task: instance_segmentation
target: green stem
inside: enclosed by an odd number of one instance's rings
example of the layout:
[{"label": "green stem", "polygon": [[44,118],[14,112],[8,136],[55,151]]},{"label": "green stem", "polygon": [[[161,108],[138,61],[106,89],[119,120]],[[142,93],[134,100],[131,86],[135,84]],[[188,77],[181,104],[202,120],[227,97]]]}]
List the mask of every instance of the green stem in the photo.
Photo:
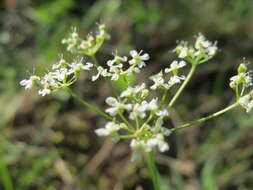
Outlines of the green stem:
[{"label": "green stem", "polygon": [[172,107],[175,102],[185,87],[190,80],[196,68],[197,64],[192,64],[192,66],[189,73],[188,74],[185,80],[176,93],[169,103],[168,107]]},{"label": "green stem", "polygon": [[154,156],[154,152],[152,151],[148,152],[147,153],[147,162],[149,170],[153,184],[154,188],[154,190],[160,190],[159,176],[155,163]]},{"label": "green stem", "polygon": [[65,88],[64,88],[71,96],[77,100],[83,105],[88,108],[96,112],[100,115],[107,119],[112,121],[113,119],[113,118],[98,108],[97,107],[90,104],[81,98],[69,88],[67,87]]},{"label": "green stem", "polygon": [[164,92],[163,97],[162,95],[161,106],[163,106],[165,104],[168,96],[168,90],[167,88]]},{"label": "green stem", "polygon": [[92,55],[91,57],[96,66],[100,66],[100,64],[99,64],[95,55]]},{"label": "green stem", "polygon": [[187,128],[201,123],[213,118],[218,116],[238,106],[240,104],[237,102],[219,111],[214,113],[207,116],[193,121],[182,125],[171,129],[172,132],[176,131],[180,129]]}]

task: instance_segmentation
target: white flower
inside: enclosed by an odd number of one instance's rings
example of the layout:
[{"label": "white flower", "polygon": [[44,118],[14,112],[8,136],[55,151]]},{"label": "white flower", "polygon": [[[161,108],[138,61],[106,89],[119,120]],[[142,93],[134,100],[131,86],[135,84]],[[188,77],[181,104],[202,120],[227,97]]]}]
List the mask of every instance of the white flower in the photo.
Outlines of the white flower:
[{"label": "white flower", "polygon": [[250,75],[248,74],[250,73],[239,73],[239,74],[234,76],[230,78],[230,86],[231,88],[235,88],[236,86],[240,84],[244,84],[247,87],[252,85],[252,79]]},{"label": "white flower", "polygon": [[146,65],[144,61],[150,60],[149,59],[149,55],[146,53],[142,55],[141,56],[142,51],[139,52],[139,54],[136,50],[132,50],[131,52],[130,50],[130,56],[131,54],[132,58],[129,62],[130,65],[138,65],[139,68],[145,67]]},{"label": "white flower", "polygon": [[146,114],[147,106],[146,102],[142,102],[142,104],[137,104],[139,103],[134,104],[132,111],[129,116],[129,118],[133,120],[137,118],[135,117],[139,117],[142,118],[142,119],[146,117]]},{"label": "white flower", "polygon": [[39,94],[43,96],[47,95],[51,93],[51,90],[48,88],[43,88],[45,89],[41,89],[38,91],[38,95]]},{"label": "white flower", "polygon": [[34,75],[32,76],[28,79],[29,80],[25,79],[21,81],[20,80],[20,85],[25,87],[25,89],[30,89],[37,83],[35,82],[39,82],[40,81],[40,77]]},{"label": "white flower", "polygon": [[94,81],[98,79],[100,75],[104,77],[112,76],[110,75],[112,74],[108,73],[107,69],[102,68],[104,67],[98,66],[100,67],[97,67],[98,72],[97,75],[93,76],[92,77],[92,81]]},{"label": "white flower", "polygon": [[152,99],[149,103],[146,103],[146,109],[152,111],[156,111],[158,108],[158,98],[156,98]]},{"label": "white flower", "polygon": [[166,68],[165,71],[165,73],[169,73],[169,72],[173,71],[173,72],[178,70],[178,69],[183,67],[187,64],[186,63],[185,61],[178,61],[180,62],[177,61],[173,61],[170,66],[170,68]]},{"label": "white flower", "polygon": [[106,100],[106,103],[112,107],[107,109],[106,108],[106,112],[110,114],[111,116],[115,116],[119,111],[127,110],[129,111],[132,107],[132,105],[130,104],[126,104],[119,102],[116,98],[110,97],[109,96]]},{"label": "white flower", "polygon": [[[69,74],[68,70],[65,68],[61,68],[59,69],[54,72],[52,72],[53,77],[59,81],[64,81],[67,77]],[[51,78],[50,80],[52,80]]]},{"label": "white flower", "polygon": [[150,87],[152,90],[156,90],[158,88],[163,87],[167,89],[169,87],[166,83],[165,85],[165,82],[163,78],[163,74],[161,70],[159,73],[150,77],[150,79],[155,83]]},{"label": "white flower", "polygon": [[73,62],[70,66],[71,68],[69,72],[72,73],[79,72],[83,70],[91,70],[89,69],[93,67],[93,64],[89,62],[85,63],[87,64],[83,64],[80,62],[75,63],[77,62]]},{"label": "white flower", "polygon": [[116,134],[119,129],[120,131],[120,125],[117,124],[113,122],[108,122],[105,126],[105,128],[101,128],[96,130],[95,131],[98,136],[107,136]]},{"label": "white flower", "polygon": [[184,58],[187,57],[188,53],[188,48],[186,47],[182,47],[181,49],[178,57],[180,58]]},{"label": "white flower", "polygon": [[133,88],[134,87],[129,87],[120,94],[120,97],[125,97],[136,96],[140,96],[140,98],[143,98],[147,96],[149,92],[148,91],[146,88],[146,84],[144,83],[140,84],[142,85],[138,85]]},{"label": "white flower", "polygon": [[131,66],[125,71],[124,72],[128,75],[126,76],[130,76],[134,73],[140,73],[140,69],[137,67],[133,65]]},{"label": "white flower", "polygon": [[79,41],[79,37],[77,31],[76,33],[76,28],[74,28],[69,38],[65,39],[62,40],[62,44],[66,44],[68,45],[67,47],[67,51],[69,51],[73,52],[77,50],[78,43]]},{"label": "white flower", "polygon": [[213,43],[207,40],[206,40],[205,36],[204,36],[201,34],[200,33],[197,37],[195,44],[195,48],[201,52],[203,52],[207,55],[204,56],[209,57],[215,55],[218,49],[216,45],[218,43],[216,42]]},{"label": "white flower", "polygon": [[[46,74],[42,77],[41,82],[42,85],[46,86],[46,88],[50,87],[51,88],[57,88],[58,86],[58,84],[56,80],[57,79],[55,73],[56,72],[50,72]],[[59,75],[58,77],[60,77]]]},{"label": "white flower", "polygon": [[181,83],[182,80],[185,80],[185,76],[181,76],[173,75],[168,82],[169,86],[173,86],[174,84]]},{"label": "white flower", "polygon": [[248,94],[244,96],[239,99],[239,104],[243,107],[245,108],[247,113],[251,111],[253,107],[253,99],[252,94]]},{"label": "white flower", "polygon": [[122,97],[128,97],[133,95],[134,93],[134,88],[130,87],[127,88],[127,89],[122,92],[121,91],[120,97],[124,98]]},{"label": "white flower", "polygon": [[169,145],[165,142],[164,137],[162,134],[159,134],[155,135],[155,137],[148,139],[147,142],[146,151],[150,151],[156,147],[158,147],[158,148],[160,152],[164,152],[168,150],[169,149]]},{"label": "white flower", "polygon": [[52,70],[62,68],[67,66],[68,64],[65,59],[61,58],[58,62],[52,65],[52,69],[54,69]]},{"label": "white flower", "polygon": [[164,110],[160,110],[156,112],[156,115],[160,117],[165,117],[169,115],[168,111],[165,109]]},{"label": "white flower", "polygon": [[179,58],[183,58],[182,59],[188,56],[188,51],[189,51],[188,47],[188,43],[184,41],[180,41],[176,47],[173,51],[177,53]]}]

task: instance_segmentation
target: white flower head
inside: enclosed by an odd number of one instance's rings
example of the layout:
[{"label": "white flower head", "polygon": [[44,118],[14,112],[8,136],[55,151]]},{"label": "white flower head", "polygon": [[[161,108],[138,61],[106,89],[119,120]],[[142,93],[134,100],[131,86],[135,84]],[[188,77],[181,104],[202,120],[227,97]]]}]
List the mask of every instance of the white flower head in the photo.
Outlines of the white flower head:
[{"label": "white flower head", "polygon": [[173,51],[177,53],[179,58],[183,58],[182,59],[188,56],[188,50],[189,52],[188,43],[184,41],[180,41],[180,43],[179,41],[176,47]]},{"label": "white flower head", "polygon": [[40,77],[33,75],[28,79],[29,80],[25,79],[21,81],[20,80],[20,85],[25,87],[25,89],[30,89],[36,85],[36,83],[40,81]]},{"label": "white flower head", "polygon": [[173,75],[169,80],[168,82],[169,86],[172,86],[178,83],[181,83],[182,80],[185,80],[185,76],[181,76]]},{"label": "white flower head", "polygon": [[239,104],[244,108],[245,108],[247,113],[251,111],[253,107],[253,94],[252,92],[240,98],[239,99]]},{"label": "white flower head", "polygon": [[98,68],[97,66],[97,71],[98,71],[97,75],[93,76],[92,77],[92,81],[94,81],[98,79],[100,77],[98,76],[108,77],[112,75],[107,71],[107,69],[102,68],[104,67],[99,66]]},{"label": "white flower head", "polygon": [[150,79],[155,83],[150,87],[152,90],[156,90],[158,88],[163,88],[161,87],[168,89],[169,85],[168,87],[168,84],[166,84],[164,79],[163,77],[163,73],[161,70],[159,73],[150,77]]},{"label": "white flower head", "polygon": [[131,104],[125,104],[121,102],[119,102],[116,98],[112,97],[108,97],[106,100],[106,103],[110,106],[112,107],[107,109],[106,108],[106,112],[110,114],[111,116],[115,116],[120,112],[118,111],[122,111],[127,110],[127,111],[131,110],[132,106]]},{"label": "white flower head", "polygon": [[144,61],[145,61],[149,60],[150,56],[149,58],[149,54],[145,53],[142,55],[141,56],[142,52],[141,50],[139,53],[135,50],[131,50],[130,53],[130,54],[132,57],[132,58],[129,62],[130,65],[136,65],[140,68],[145,67],[146,65]]},{"label": "white flower head", "polygon": [[82,63],[82,60],[78,61],[80,62],[74,62],[70,64],[70,68],[69,72],[72,73],[81,72],[83,70],[90,70],[93,66],[93,64],[89,62],[88,62],[85,64]]},{"label": "white flower head", "polygon": [[47,88],[43,88],[45,89],[40,89],[38,92],[39,95],[44,96],[49,95],[51,93],[51,89]]},{"label": "white flower head", "polygon": [[106,136],[113,135],[117,134],[118,130],[122,129],[121,128],[120,125],[116,124],[118,123],[112,122],[108,122],[105,126],[105,128],[101,128],[96,130],[95,131],[98,136]]},{"label": "white flower head", "polygon": [[186,62],[184,61],[173,61],[170,66],[170,68],[166,68],[165,71],[165,73],[168,73],[172,71],[174,75],[175,73],[175,76],[178,72],[178,68],[179,69],[185,66],[186,64]]},{"label": "white flower head", "polygon": [[129,116],[130,119],[134,120],[138,117],[143,119],[144,117],[145,119],[146,115],[147,105],[145,101],[140,104],[137,103],[133,105],[132,111]]}]

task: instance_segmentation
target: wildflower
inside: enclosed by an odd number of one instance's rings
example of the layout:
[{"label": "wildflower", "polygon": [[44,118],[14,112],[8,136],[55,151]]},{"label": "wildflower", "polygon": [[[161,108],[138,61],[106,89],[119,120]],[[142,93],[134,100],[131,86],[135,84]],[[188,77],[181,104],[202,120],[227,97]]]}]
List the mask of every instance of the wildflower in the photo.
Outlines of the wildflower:
[{"label": "wildflower", "polygon": [[25,87],[25,89],[31,89],[35,84],[36,86],[36,83],[40,81],[40,77],[34,75],[32,76],[28,79],[29,80],[25,79],[21,81],[20,80],[20,85]]},{"label": "wildflower", "polygon": [[172,71],[175,76],[178,72],[178,69],[183,67],[187,64],[186,63],[185,61],[178,61],[180,62],[176,61],[173,61],[170,66],[170,68],[167,68],[165,69],[165,73],[168,73]]},{"label": "wildflower", "polygon": [[160,110],[156,112],[156,115],[163,118],[164,117],[169,115],[168,111],[165,109],[164,110]]},{"label": "wildflower", "polygon": [[246,87],[251,86],[252,84],[252,77],[250,76],[250,72],[246,72],[247,70],[246,64],[243,63],[242,62],[238,68],[238,74],[230,78],[230,87],[234,89],[239,85],[241,84],[245,86]]},{"label": "wildflower", "polygon": [[43,96],[47,95],[51,93],[51,89],[47,88],[43,88],[45,89],[40,89],[38,92],[38,94]]},{"label": "wildflower", "polygon": [[155,147],[159,147],[158,148],[160,152],[164,152],[168,150],[169,149],[169,145],[165,142],[164,137],[163,135],[159,133],[160,134],[156,134],[154,137],[147,140],[146,149],[146,151],[152,151]]},{"label": "wildflower", "polygon": [[188,44],[188,43],[184,41],[180,41],[176,47],[173,51],[177,53],[179,58],[183,58],[182,59],[188,56],[188,46],[187,48]]},{"label": "wildflower", "polygon": [[201,34],[199,34],[196,39],[194,46],[195,47],[188,45],[188,43],[183,41],[179,42],[177,46],[173,51],[177,53],[179,58],[185,59],[193,64],[199,64],[203,63],[207,61],[215,55],[218,49],[217,46],[217,42],[212,43],[214,42],[209,41]]},{"label": "wildflower", "polygon": [[178,83],[181,83],[182,80],[185,80],[185,76],[181,76],[173,75],[169,80],[168,82],[169,86],[172,86]]},{"label": "wildflower", "polygon": [[125,104],[121,102],[119,102],[116,98],[110,97],[109,97],[106,99],[106,103],[110,106],[112,107],[107,109],[106,108],[106,112],[110,114],[111,116],[115,116],[116,115],[121,111],[127,110],[129,111],[132,107],[132,105],[130,104]]},{"label": "wildflower", "polygon": [[134,120],[138,117],[143,119],[144,117],[145,119],[146,115],[147,105],[145,101],[141,103],[142,104],[137,103],[133,105],[132,111],[129,116],[130,119]]},{"label": "wildflower", "polygon": [[106,70],[108,69],[104,69],[104,68],[100,66],[98,67],[97,68],[98,72],[97,75],[96,75],[92,77],[92,81],[94,81],[98,79],[100,75],[104,77],[107,77],[112,75]]},{"label": "wildflower", "polygon": [[84,64],[80,62],[72,62],[74,63],[70,64],[70,68],[69,72],[72,73],[81,72],[83,70],[91,70],[89,69],[93,67],[93,64],[89,62],[88,62],[85,64]]},{"label": "wildflower", "polygon": [[142,55],[141,56],[142,52],[141,50],[139,53],[135,50],[131,50],[133,51],[130,51],[130,56],[131,54],[132,58],[129,62],[130,65],[136,65],[140,68],[145,67],[146,65],[144,61],[150,60],[149,59],[149,55],[146,53]]},{"label": "wildflower", "polygon": [[62,58],[64,57],[61,56],[61,59],[56,63],[52,65],[52,69],[55,70],[55,69],[64,68],[68,66],[68,64],[66,60]]},{"label": "wildflower", "polygon": [[98,136],[106,136],[113,135],[117,134],[117,131],[120,130],[121,126],[114,122],[108,122],[105,126],[105,128],[101,128],[96,130],[95,131]]},{"label": "wildflower", "polygon": [[244,108],[245,108],[247,113],[251,111],[253,107],[253,92],[250,92],[250,93],[240,98],[239,99],[239,104]]},{"label": "wildflower", "polygon": [[76,53],[84,54],[89,56],[93,56],[99,50],[102,45],[104,41],[108,36],[107,31],[106,33],[106,28],[104,24],[100,24],[98,27],[98,31],[96,35],[94,36],[90,34],[88,35],[87,36],[86,40],[81,39],[78,35],[75,28],[73,30],[69,38],[63,39],[62,42],[63,44],[67,44],[67,51],[69,51],[73,53],[78,52]]},{"label": "wildflower", "polygon": [[62,44],[67,44],[67,51],[73,52],[77,51],[78,47],[79,41],[80,40],[77,32],[76,33],[76,28],[73,28],[72,33],[71,32],[70,37],[62,40]]},{"label": "wildflower", "polygon": [[163,74],[161,70],[159,73],[150,77],[150,79],[155,83],[150,87],[152,90],[156,90],[158,88],[164,88],[168,89],[169,85],[168,87],[168,84],[166,84],[164,79],[163,78]]}]

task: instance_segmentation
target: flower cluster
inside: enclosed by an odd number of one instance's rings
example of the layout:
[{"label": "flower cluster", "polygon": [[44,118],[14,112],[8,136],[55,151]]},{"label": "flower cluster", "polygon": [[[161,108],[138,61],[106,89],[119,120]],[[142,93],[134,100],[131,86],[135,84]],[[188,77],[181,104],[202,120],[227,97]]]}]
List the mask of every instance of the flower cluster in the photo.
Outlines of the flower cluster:
[{"label": "flower cluster", "polygon": [[217,42],[211,43],[213,42],[208,41],[202,34],[199,34],[196,39],[194,46],[191,46],[187,43],[189,42],[181,41],[179,42],[177,46],[173,51],[177,53],[179,57],[188,61],[193,64],[200,64],[205,62],[212,58],[217,52],[218,48],[217,47]]},{"label": "flower cluster", "polygon": [[166,141],[165,142],[165,137],[170,134],[170,130],[164,127],[163,126],[163,119],[169,115],[167,110],[162,107],[157,97],[150,100],[148,100],[149,91],[146,87],[145,83],[140,84],[133,87],[129,87],[124,91],[120,95],[118,98],[110,97],[106,98],[106,102],[110,107],[105,111],[109,114],[114,117],[114,121],[106,124],[104,128],[97,129],[96,132],[99,136],[111,136],[115,139],[120,139],[122,136],[124,139],[124,133],[130,133],[130,137],[132,138],[130,145],[134,153],[133,155],[133,159],[136,159],[141,151],[150,151],[157,147],[161,152],[167,151],[169,147]]},{"label": "flower cluster", "polygon": [[248,88],[246,87],[252,86],[252,81],[251,72],[247,72],[247,68],[246,63],[241,63],[238,68],[238,74],[230,78],[230,87],[234,89],[235,90],[239,88],[241,85],[242,89]]},{"label": "flower cluster", "polygon": [[[159,73],[152,76],[150,78],[154,83],[151,87],[152,90],[156,90],[157,88],[166,89],[168,89],[167,90],[173,86],[178,83],[182,83],[180,82],[185,79],[185,76],[179,76],[177,75],[180,68],[184,67],[186,64],[186,62],[184,61],[179,61],[181,62],[175,61],[173,61],[170,66],[170,68],[165,68],[164,71],[162,69]],[[172,72],[173,75],[167,81],[165,75],[165,74]]]},{"label": "flower cluster", "polygon": [[63,45],[64,44],[67,44],[67,50],[73,53],[78,53],[90,56],[96,55],[95,54],[101,47],[105,39],[109,37],[108,33],[106,32],[106,28],[104,24],[100,24],[98,27],[98,31],[96,35],[89,34],[85,40],[79,37],[78,33],[76,32],[76,28],[74,28],[72,32],[68,38],[62,40]]},{"label": "flower cluster", "polygon": [[[52,65],[51,71],[42,76],[33,75],[28,79],[23,80],[19,83],[26,89],[39,88],[38,93],[43,96],[47,95],[60,89],[65,89],[74,83],[79,77],[80,73],[84,70],[89,70],[93,67],[98,71],[90,80],[94,81],[101,77],[105,77],[111,80],[116,81],[125,76],[126,82],[129,86],[116,97],[108,97],[105,101],[109,107],[104,112],[94,106],[87,103],[83,100],[81,101],[84,105],[110,120],[105,126],[94,131],[99,136],[112,136],[115,140],[126,139],[130,139],[130,146],[133,151],[133,159],[139,159],[142,151],[148,152],[157,149],[161,152],[167,151],[170,147],[166,141],[166,137],[170,135],[171,131],[163,125],[164,121],[169,116],[168,107],[171,107],[191,77],[197,65],[205,62],[212,58],[216,53],[218,49],[215,42],[213,43],[209,41],[201,34],[199,34],[194,45],[190,46],[187,42],[180,42],[174,50],[178,55],[180,61],[176,60],[171,63],[169,67],[163,69],[158,73],[148,78],[154,83],[149,86],[144,83],[137,85],[130,84],[126,76],[136,75],[146,66],[146,62],[150,58],[149,54],[140,51],[132,50],[129,57],[114,55],[113,59],[107,61],[104,67],[95,61],[95,65],[89,62],[83,63],[82,58],[72,62],[67,62],[62,56],[59,61]],[[67,39],[63,39],[62,43],[67,45],[67,51],[84,55],[92,56],[94,61],[96,52],[100,49],[104,41],[108,36],[105,25],[101,24],[96,35],[88,35],[86,40],[81,39],[75,29]],[[248,87],[252,85],[252,78],[247,70],[246,63],[241,63],[238,69],[238,74],[230,78],[230,87],[236,92],[237,98],[236,107],[239,103],[247,112],[251,111],[253,107],[253,91],[244,94]],[[180,83],[184,81],[177,92],[167,105],[168,90],[175,85]],[[186,66],[189,62],[192,67],[187,77],[179,74],[180,69]],[[154,97],[154,93],[150,93],[151,90],[156,90],[158,89],[163,91],[162,98]]]},{"label": "flower cluster", "polygon": [[247,71],[247,63],[244,62],[240,64],[237,70],[237,75],[231,77],[230,80],[230,86],[235,92],[239,103],[242,107],[246,109],[246,112],[250,112],[252,110],[253,106],[253,91],[249,92],[249,87],[253,85],[252,81],[253,81],[251,74],[251,71]]},{"label": "flower cluster", "polygon": [[34,75],[32,75],[29,79],[25,79],[20,82],[20,85],[25,87],[25,89],[31,89],[34,87],[39,88],[38,93],[43,96],[50,94],[50,93],[62,88],[67,87],[74,83],[78,78],[82,70],[91,70],[89,69],[94,65],[88,62],[84,64],[82,63],[82,59],[70,63],[65,60],[66,59],[60,58],[60,60],[54,64],[52,66],[52,70],[41,77]]},{"label": "flower cluster", "polygon": [[[120,76],[129,76],[134,74],[135,73],[139,73],[141,68],[145,67],[146,65],[145,61],[149,60],[149,55],[146,53],[142,54],[142,51],[138,52],[135,50],[131,50],[130,53],[131,59],[128,60],[127,56],[121,57],[117,55],[114,55],[114,58],[111,60],[107,61],[106,65],[107,63],[108,68],[105,68],[101,66],[97,66],[97,70],[98,72],[96,76],[93,76],[92,80],[94,81],[98,79],[100,76],[104,77],[108,77],[112,80],[118,80]],[[127,65],[127,67],[125,70],[125,65]]]}]

